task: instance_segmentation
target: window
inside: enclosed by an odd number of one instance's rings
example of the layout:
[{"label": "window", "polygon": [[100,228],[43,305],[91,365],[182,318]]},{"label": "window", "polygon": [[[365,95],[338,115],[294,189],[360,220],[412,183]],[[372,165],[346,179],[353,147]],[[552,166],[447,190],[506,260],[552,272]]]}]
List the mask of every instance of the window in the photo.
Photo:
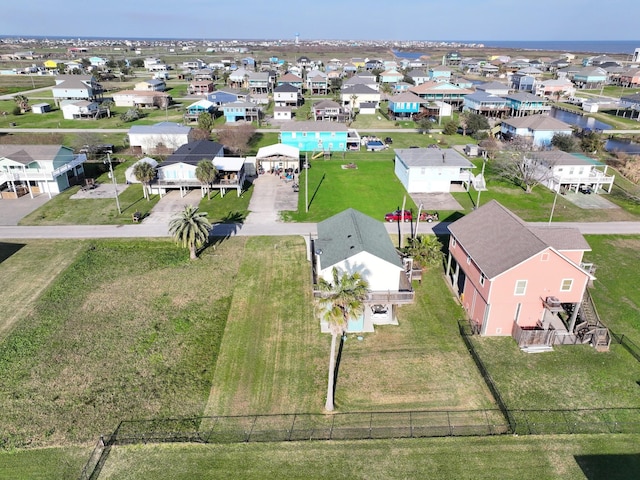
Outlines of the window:
[{"label": "window", "polygon": [[547,252],[543,253],[542,253],[541,257],[541,261],[546,262],[549,260],[549,253],[545,253]]},{"label": "window", "polygon": [[451,239],[451,244],[452,248],[455,248],[457,242],[456,241],[455,237],[452,236]]},{"label": "window", "polygon": [[486,278],[485,274],[483,273],[481,273],[480,280],[480,285],[484,286]]},{"label": "window", "polygon": [[525,295],[526,291],[527,284],[527,280],[517,280],[515,286],[515,288],[514,295],[519,296]]},{"label": "window", "polygon": [[573,279],[563,279],[561,283],[561,287],[560,290],[564,292],[572,291],[571,290],[573,282]]},{"label": "window", "polygon": [[470,255],[467,255],[466,263],[469,265],[471,264],[471,259]]}]

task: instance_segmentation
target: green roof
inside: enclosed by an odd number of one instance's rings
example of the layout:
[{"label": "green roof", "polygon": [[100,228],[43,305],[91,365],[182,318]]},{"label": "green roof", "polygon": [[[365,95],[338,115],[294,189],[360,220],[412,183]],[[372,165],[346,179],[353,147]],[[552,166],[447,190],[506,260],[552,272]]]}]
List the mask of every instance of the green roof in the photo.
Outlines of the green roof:
[{"label": "green roof", "polygon": [[319,223],[317,227],[318,233],[318,238],[316,242],[316,253],[320,253],[320,266],[323,270],[362,252],[366,252],[401,268],[402,263],[398,254],[394,247],[383,223],[372,218],[354,209],[348,209]]}]

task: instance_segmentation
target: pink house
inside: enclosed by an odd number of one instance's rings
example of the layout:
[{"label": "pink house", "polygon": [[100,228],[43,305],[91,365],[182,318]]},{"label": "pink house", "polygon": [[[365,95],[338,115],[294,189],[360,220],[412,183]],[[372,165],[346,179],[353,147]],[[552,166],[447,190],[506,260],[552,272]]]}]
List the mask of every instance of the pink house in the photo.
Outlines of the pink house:
[{"label": "pink house", "polygon": [[[550,348],[552,344],[586,343],[592,342],[596,347],[603,341],[608,345],[608,332],[597,318],[591,318],[591,301],[586,288],[594,278],[582,263],[583,255],[590,247],[580,232],[574,228],[528,225],[496,201],[491,201],[449,226],[450,235],[449,252],[446,273],[475,331],[486,336],[514,336],[521,347],[540,345]],[[607,338],[601,340],[598,336],[606,334]]]}]

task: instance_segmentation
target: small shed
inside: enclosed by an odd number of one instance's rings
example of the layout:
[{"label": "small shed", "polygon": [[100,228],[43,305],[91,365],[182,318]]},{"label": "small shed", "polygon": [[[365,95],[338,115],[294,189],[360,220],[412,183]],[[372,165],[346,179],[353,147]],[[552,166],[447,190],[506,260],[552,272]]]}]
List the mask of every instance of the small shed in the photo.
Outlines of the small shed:
[{"label": "small shed", "polygon": [[32,113],[37,114],[43,114],[51,111],[51,107],[50,104],[46,103],[40,103],[36,104],[33,104],[31,107]]}]

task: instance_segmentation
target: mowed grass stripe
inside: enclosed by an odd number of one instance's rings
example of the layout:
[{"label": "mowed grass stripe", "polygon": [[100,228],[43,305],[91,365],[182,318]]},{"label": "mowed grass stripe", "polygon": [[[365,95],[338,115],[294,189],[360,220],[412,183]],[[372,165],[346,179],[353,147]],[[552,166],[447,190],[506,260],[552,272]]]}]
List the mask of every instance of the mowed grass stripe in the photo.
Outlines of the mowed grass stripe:
[{"label": "mowed grass stripe", "polygon": [[272,238],[256,237],[247,241],[213,382],[211,394],[206,411],[206,415],[230,415],[284,413],[317,410],[322,400],[316,387],[320,372],[316,363],[318,349],[323,347],[323,340],[313,319],[309,274],[304,241],[301,237]]},{"label": "mowed grass stripe", "polygon": [[0,318],[0,339],[8,333],[17,320],[25,317],[32,309],[33,303],[38,297],[75,258],[84,242],[69,242],[50,240],[44,241],[34,240],[25,243],[21,242],[0,242],[0,259],[4,259],[0,264],[0,310],[2,314]]}]

